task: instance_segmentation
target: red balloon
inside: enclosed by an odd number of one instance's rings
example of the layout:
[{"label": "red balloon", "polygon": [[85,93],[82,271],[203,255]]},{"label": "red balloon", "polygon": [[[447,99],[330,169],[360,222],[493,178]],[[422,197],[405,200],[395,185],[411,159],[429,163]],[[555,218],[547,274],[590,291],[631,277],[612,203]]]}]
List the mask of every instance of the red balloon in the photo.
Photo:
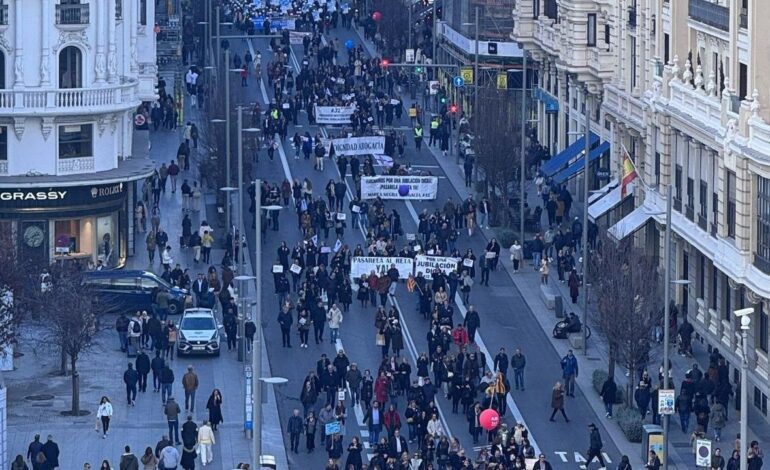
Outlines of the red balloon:
[{"label": "red balloon", "polygon": [[498,427],[500,421],[500,417],[497,411],[491,408],[483,411],[482,412],[479,417],[479,420],[481,427],[488,431],[492,430]]},{"label": "red balloon", "polygon": [[379,11],[375,11],[372,15],[372,19],[377,22],[381,21],[382,15]]}]

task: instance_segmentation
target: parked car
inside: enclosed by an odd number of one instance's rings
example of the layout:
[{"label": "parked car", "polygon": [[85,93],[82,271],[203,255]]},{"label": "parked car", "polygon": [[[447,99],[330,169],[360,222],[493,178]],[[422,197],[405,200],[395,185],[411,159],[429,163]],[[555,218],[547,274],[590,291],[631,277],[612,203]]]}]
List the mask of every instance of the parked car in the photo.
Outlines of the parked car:
[{"label": "parked car", "polygon": [[154,295],[159,290],[165,290],[169,295],[169,314],[180,314],[191,300],[189,291],[172,285],[151,272],[136,270],[102,270],[84,273],[83,283],[89,285],[95,292],[99,300],[110,311],[130,313],[140,310],[152,311]]},{"label": "parked car", "polygon": [[179,331],[177,343],[177,352],[179,356],[191,354],[195,354],[219,356],[220,352],[220,341],[219,326],[212,310],[205,308],[191,308],[185,310],[179,325]]}]

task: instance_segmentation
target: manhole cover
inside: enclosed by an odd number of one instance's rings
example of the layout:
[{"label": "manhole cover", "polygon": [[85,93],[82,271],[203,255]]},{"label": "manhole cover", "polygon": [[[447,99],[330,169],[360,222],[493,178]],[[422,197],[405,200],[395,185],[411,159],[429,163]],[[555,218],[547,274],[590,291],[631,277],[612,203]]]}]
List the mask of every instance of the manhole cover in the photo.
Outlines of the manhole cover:
[{"label": "manhole cover", "polygon": [[55,398],[54,395],[48,394],[39,394],[35,395],[30,395],[25,397],[25,400],[32,401],[44,401],[51,400]]}]

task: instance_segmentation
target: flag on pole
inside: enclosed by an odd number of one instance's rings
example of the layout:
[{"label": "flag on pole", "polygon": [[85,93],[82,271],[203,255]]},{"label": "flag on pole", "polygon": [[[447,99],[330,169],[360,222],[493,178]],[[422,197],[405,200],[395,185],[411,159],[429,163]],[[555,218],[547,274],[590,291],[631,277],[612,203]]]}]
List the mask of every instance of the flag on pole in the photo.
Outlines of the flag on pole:
[{"label": "flag on pole", "polygon": [[627,186],[636,179],[637,175],[636,167],[628,152],[625,147],[621,145],[622,161],[621,193],[621,199],[627,195]]},{"label": "flag on pole", "polygon": [[416,284],[414,277],[410,275],[407,280],[406,284],[407,288],[410,293],[414,291]]}]

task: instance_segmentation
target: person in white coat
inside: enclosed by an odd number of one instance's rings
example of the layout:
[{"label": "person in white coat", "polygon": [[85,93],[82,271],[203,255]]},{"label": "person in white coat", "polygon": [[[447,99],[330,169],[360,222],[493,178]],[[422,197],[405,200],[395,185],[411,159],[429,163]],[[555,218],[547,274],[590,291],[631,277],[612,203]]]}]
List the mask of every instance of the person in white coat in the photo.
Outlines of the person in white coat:
[{"label": "person in white coat", "polygon": [[509,249],[510,258],[513,264],[514,269],[514,273],[518,272],[520,264],[523,258],[523,251],[521,246],[518,240],[515,240]]},{"label": "person in white coat", "polygon": [[434,439],[437,439],[444,435],[443,427],[436,414],[433,414],[431,418],[428,422],[426,429],[427,433]]},{"label": "person in white coat", "polygon": [[110,422],[111,418],[113,414],[113,408],[109,399],[105,395],[101,399],[97,412],[97,417],[101,422],[97,422],[96,431],[98,434],[99,430],[99,424],[101,424],[102,432],[102,438],[105,439],[108,434]]},{"label": "person in white coat", "polygon": [[198,443],[200,448],[199,451],[202,462],[204,466],[211,462],[213,459],[213,453],[212,449],[215,442],[215,438],[214,433],[210,425],[209,421],[204,421],[204,424],[198,429]]},{"label": "person in white coat", "polygon": [[341,311],[335,303],[331,307],[327,312],[326,316],[330,330],[331,343],[335,344],[337,339],[339,336],[339,330],[341,323],[343,320],[343,315]]}]

